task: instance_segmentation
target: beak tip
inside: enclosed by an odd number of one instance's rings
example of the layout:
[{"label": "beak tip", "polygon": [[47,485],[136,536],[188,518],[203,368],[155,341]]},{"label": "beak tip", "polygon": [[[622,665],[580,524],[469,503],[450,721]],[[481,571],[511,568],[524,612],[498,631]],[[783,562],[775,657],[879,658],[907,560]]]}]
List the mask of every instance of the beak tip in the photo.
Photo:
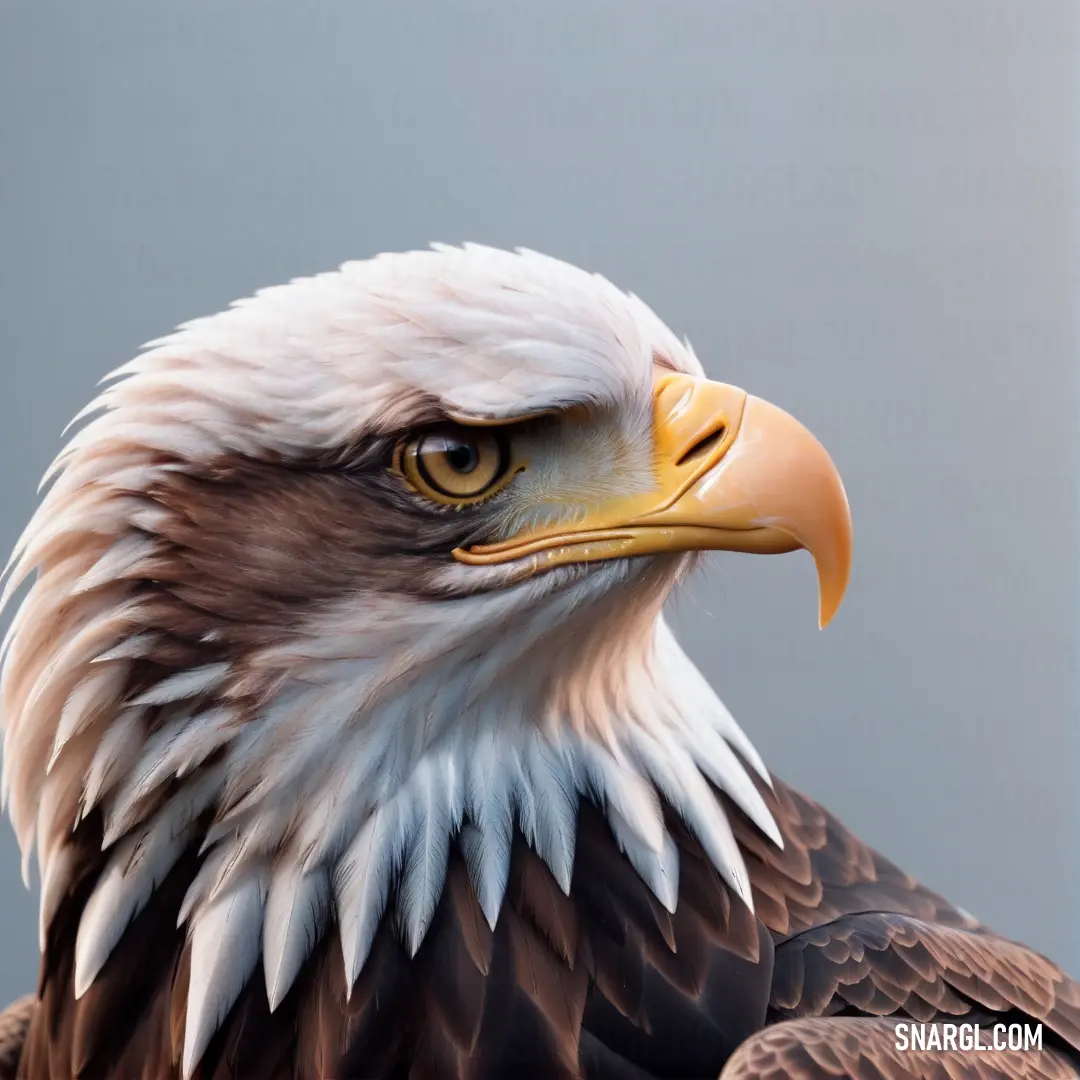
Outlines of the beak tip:
[{"label": "beak tip", "polygon": [[845,571],[842,580],[831,580],[823,577],[819,579],[819,612],[818,619],[819,629],[823,630],[832,622],[840,608],[846,593],[848,582],[848,575]]},{"label": "beak tip", "polygon": [[819,629],[825,629],[834,619],[842,604],[846,594],[850,578],[851,554],[850,531],[845,534],[848,542],[841,545],[841,557],[837,559],[828,558],[822,559],[815,557],[818,580],[819,609],[818,618]]}]

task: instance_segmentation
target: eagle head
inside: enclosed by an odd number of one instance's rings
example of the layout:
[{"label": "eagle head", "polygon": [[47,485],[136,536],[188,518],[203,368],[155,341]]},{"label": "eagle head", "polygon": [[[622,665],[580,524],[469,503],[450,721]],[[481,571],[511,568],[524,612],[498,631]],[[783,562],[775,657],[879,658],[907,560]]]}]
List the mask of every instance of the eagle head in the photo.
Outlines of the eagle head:
[{"label": "eagle head", "polygon": [[185,1075],[261,960],[271,1009],[286,995],[314,945],[332,927],[339,936],[348,986],[356,980],[384,915],[412,953],[420,947],[442,891],[450,845],[459,842],[481,910],[494,926],[506,888],[512,838],[518,831],[569,890],[579,801],[593,801],[638,874],[669,910],[677,903],[678,860],[664,813],[678,814],[734,891],[750,904],[745,867],[715,790],[720,789],[778,844],[781,837],[749,773],[767,774],[752,745],[671,636],[660,610],[673,585],[700,551],[812,552],[819,573],[821,624],[837,610],[848,579],[852,528],[842,484],[823,447],[787,413],[734,387],[705,380],[698,359],[645,304],[598,277],[538,254],[468,246],[378,257],[260,293],[157,341],[113,375],[46,477],[48,491],[15,550],[5,600],[36,571],[6,637],[2,676],[3,792],[26,862],[36,850],[42,878],[41,939],[79,871],[76,838],[90,834],[103,864],[78,920],[75,993],[91,987],[126,927],[185,853],[199,856],[179,916],[191,944]]}]

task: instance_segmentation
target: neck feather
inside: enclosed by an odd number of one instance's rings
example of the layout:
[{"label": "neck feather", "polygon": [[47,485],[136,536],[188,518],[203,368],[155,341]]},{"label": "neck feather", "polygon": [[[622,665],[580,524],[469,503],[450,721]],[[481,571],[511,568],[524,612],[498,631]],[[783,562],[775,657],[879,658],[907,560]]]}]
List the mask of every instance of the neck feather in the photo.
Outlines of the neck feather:
[{"label": "neck feather", "polygon": [[[458,836],[479,906],[494,927],[508,882],[513,835],[519,830],[566,892],[570,888],[578,807],[586,799],[604,812],[614,838],[646,885],[669,911],[675,910],[678,894],[678,855],[664,821],[663,806],[680,816],[723,878],[748,905],[752,904],[743,859],[714,788],[722,790],[778,845],[780,834],[748,771],[767,774],[751,743],[658,618],[649,659],[623,697],[624,712],[588,727],[521,714],[519,696],[492,687],[462,721],[428,740],[410,768],[399,767],[407,747],[389,738],[380,749],[369,732],[366,756],[342,757],[315,791],[298,784],[292,799],[283,780],[272,812],[260,798],[215,825],[202,844],[208,853],[181,909],[193,941],[186,1046],[192,1052],[209,1038],[224,1013],[261,958],[272,1008],[282,1001],[315,944],[336,922],[349,986],[359,977],[383,917],[390,917],[409,953],[416,954],[431,923],[443,887],[450,845]],[[132,917],[190,842],[199,811],[212,802],[228,779],[221,765],[209,767],[142,826],[119,842],[81,920],[77,951],[77,992],[86,991]],[[398,700],[379,722],[385,731],[407,729],[408,703]],[[304,691],[292,688],[292,707],[302,704]],[[299,764],[305,751],[294,746],[294,761]]]}]

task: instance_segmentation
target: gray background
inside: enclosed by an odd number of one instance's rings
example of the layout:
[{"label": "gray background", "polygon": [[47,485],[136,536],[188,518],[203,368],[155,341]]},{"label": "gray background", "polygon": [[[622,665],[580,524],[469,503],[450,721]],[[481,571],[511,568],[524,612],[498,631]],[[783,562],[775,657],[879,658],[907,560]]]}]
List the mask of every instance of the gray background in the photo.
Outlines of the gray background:
[{"label": "gray background", "polygon": [[[0,7],[0,548],[9,549],[35,502],[35,483],[58,446],[61,426],[91,395],[94,382],[148,339],[253,289],[380,251],[462,239],[535,247],[599,271],[641,295],[694,344],[712,373],[786,405],[823,438],[846,477],[856,522],[856,564],[849,597],[833,628],[818,633],[810,560],[722,557],[674,606],[682,636],[776,772],[820,798],[893,859],[1006,933],[1027,940],[1080,973],[1077,819],[1078,737],[1078,256],[1080,6],[1062,2],[766,0],[732,2],[322,3],[47,3]],[[21,889],[14,842],[0,830],[0,997],[32,987],[36,961],[34,900]]]}]

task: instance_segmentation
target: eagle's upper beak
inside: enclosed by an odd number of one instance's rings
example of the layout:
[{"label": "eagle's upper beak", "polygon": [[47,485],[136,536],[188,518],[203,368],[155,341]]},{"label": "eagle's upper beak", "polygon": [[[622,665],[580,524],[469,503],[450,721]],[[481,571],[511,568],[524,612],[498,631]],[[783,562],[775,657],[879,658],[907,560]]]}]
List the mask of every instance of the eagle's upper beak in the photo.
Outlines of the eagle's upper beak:
[{"label": "eagle's upper beak", "polygon": [[455,550],[455,558],[470,564],[492,564],[534,555],[541,567],[642,554],[695,550],[723,550],[777,554],[805,547],[814,556],[819,582],[819,623],[824,628],[839,607],[848,583],[852,546],[851,516],[842,481],[828,454],[812,434],[786,412],[735,387],[679,374],[666,374],[656,381],[654,408],[654,437],[657,483],[651,492],[608,500],[576,524],[529,530],[500,543]]}]

